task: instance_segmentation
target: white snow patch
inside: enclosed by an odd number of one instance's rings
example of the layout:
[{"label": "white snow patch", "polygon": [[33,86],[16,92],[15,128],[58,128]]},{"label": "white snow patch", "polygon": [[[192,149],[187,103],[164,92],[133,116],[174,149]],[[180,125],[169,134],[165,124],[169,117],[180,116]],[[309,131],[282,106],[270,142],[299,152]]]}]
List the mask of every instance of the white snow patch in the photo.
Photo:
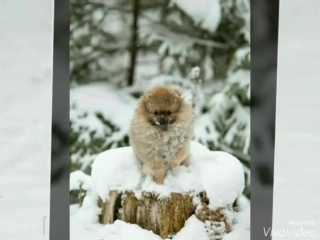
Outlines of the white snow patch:
[{"label": "white snow patch", "polygon": [[243,199],[241,204],[241,208],[240,212],[236,214],[236,223],[233,227],[232,231],[224,236],[223,240],[250,240],[250,208],[251,210],[248,200]]},{"label": "white snow patch", "polygon": [[176,4],[176,5],[180,8],[188,15],[198,24],[203,28],[212,32],[214,32],[218,27],[220,23],[221,19],[221,8],[220,1],[218,0],[199,0],[195,1],[185,0],[172,0],[172,3]]},{"label": "white snow patch", "polygon": [[233,203],[236,198],[240,197],[243,191],[244,187],[244,172],[243,167],[240,161],[228,153],[220,151],[212,151],[209,156],[204,157],[199,160],[193,157],[193,163],[198,170],[197,180],[202,187],[202,190],[206,191],[207,196],[210,202],[209,207],[213,209]]},{"label": "white snow patch", "polygon": [[102,230],[105,234],[115,235],[113,236],[115,237],[106,238],[104,239],[116,240],[120,240],[124,239],[129,240],[135,240],[139,239],[144,240],[142,239],[149,240],[161,240],[161,238],[153,233],[152,231],[145,230],[139,227],[138,225],[126,223],[122,221],[118,220],[113,223],[115,224],[105,226]]},{"label": "white snow patch", "polygon": [[93,224],[98,223],[98,217],[101,212],[101,207],[100,209],[97,205],[98,198],[97,194],[94,193],[90,191],[88,192],[87,192],[81,207],[77,213],[78,217],[79,220],[85,224]]},{"label": "white snow patch", "polygon": [[139,165],[139,163],[135,160],[132,149],[131,147],[123,147],[109,150],[104,152],[99,155],[93,163],[91,176],[92,178],[92,189],[104,200],[108,199],[110,189],[117,190],[121,191],[137,189],[141,176],[141,171]]},{"label": "white snow patch", "polygon": [[90,190],[91,188],[91,177],[87,175],[81,171],[78,170],[73,172],[70,175],[70,182],[69,187],[70,191],[74,190],[78,190],[80,187],[80,185],[83,190]]},{"label": "white snow patch", "polygon": [[186,222],[184,227],[180,230],[173,239],[176,240],[198,239],[201,240],[210,240],[208,235],[207,235],[205,227],[203,223],[194,215],[192,215]]}]

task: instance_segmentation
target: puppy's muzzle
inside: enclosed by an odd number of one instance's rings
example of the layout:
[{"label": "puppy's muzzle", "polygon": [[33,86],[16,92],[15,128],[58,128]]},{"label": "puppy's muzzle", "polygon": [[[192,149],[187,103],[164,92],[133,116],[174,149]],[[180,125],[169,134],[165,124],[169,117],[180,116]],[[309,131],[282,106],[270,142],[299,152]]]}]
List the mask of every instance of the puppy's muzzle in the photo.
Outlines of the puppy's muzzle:
[{"label": "puppy's muzzle", "polygon": [[168,124],[168,120],[164,118],[159,118],[158,121],[161,126],[167,126]]}]

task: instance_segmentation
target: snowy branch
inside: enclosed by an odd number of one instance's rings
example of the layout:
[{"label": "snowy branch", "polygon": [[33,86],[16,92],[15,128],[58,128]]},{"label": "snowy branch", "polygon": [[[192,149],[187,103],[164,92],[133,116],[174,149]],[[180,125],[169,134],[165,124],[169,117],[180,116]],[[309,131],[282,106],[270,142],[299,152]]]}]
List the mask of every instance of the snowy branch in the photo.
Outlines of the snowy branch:
[{"label": "snowy branch", "polygon": [[[176,25],[175,28],[174,28],[161,22],[156,21],[148,16],[142,13],[139,13],[140,17],[146,20],[150,23],[149,28],[150,26],[150,30],[154,31],[154,32],[167,37],[169,38],[173,37],[178,38],[182,38],[187,41],[195,43],[201,45],[217,48],[227,48],[231,47],[228,44],[217,42],[211,40],[207,40],[199,38],[193,36],[192,33],[188,32],[187,29],[179,28]],[[130,7],[125,7],[112,5],[104,3],[100,3],[90,2],[90,4],[94,4],[100,7],[103,7],[108,9],[121,11],[129,13],[130,13],[134,10]]]},{"label": "snowy branch", "polygon": [[217,48],[226,49],[230,46],[224,43],[216,42],[211,40],[207,40],[191,36],[185,33],[179,33],[170,29],[169,27],[165,26],[162,24],[155,22],[154,22],[146,27],[150,28],[150,32],[152,30],[154,34],[158,34],[161,36],[168,38],[178,39],[182,41],[188,42],[193,44],[197,44],[210,47]]}]

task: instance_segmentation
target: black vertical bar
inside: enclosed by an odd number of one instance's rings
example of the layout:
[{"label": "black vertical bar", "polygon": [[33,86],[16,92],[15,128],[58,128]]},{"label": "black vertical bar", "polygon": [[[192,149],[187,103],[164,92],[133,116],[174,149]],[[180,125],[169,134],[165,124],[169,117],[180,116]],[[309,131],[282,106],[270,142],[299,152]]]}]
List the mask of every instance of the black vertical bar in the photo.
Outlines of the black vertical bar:
[{"label": "black vertical bar", "polygon": [[51,162],[51,184],[50,207],[50,240],[65,240],[69,239],[69,163],[68,159],[69,149],[69,142],[68,138],[69,132],[69,1],[59,0],[55,0],[54,11],[54,42],[53,65],[53,81],[52,104],[52,139]]},{"label": "black vertical bar", "polygon": [[252,41],[251,46],[251,96],[252,101],[251,124],[251,221],[251,239],[258,240],[267,239],[271,239],[270,233],[266,236],[267,231],[272,228],[273,194],[274,162],[275,118],[276,99],[277,65],[278,32],[279,16],[279,0],[251,0],[251,37]]}]

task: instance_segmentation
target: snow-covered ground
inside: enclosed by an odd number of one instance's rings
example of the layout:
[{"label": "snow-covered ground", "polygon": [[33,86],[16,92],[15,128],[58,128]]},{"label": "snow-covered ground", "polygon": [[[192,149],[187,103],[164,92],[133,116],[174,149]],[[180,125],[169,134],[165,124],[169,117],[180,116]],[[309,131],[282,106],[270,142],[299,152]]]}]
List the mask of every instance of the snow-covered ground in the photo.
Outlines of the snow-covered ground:
[{"label": "snow-covered ground", "polygon": [[[320,201],[320,183],[319,179],[320,173],[320,100],[319,96],[320,90],[320,63],[319,59],[320,53],[319,43],[320,39],[320,17],[319,13],[320,2],[316,0],[303,1],[299,0],[280,1],[278,60],[276,123],[275,156],[275,173],[273,215],[273,230],[279,233],[271,239],[319,239],[320,233],[320,210],[318,206]],[[291,235],[285,232],[279,232],[287,228],[291,231]],[[299,231],[302,227],[305,231],[304,236]]]},{"label": "snow-covered ground", "polygon": [[[50,181],[51,128],[51,96],[52,86],[51,74],[52,70],[53,22],[53,3],[49,1],[33,0],[27,2],[15,0],[16,1],[0,1],[0,29],[1,33],[0,42],[0,149],[1,156],[0,161],[0,239],[11,240],[39,240],[48,239],[48,232]],[[45,234],[43,234],[43,218],[45,227]]]}]

